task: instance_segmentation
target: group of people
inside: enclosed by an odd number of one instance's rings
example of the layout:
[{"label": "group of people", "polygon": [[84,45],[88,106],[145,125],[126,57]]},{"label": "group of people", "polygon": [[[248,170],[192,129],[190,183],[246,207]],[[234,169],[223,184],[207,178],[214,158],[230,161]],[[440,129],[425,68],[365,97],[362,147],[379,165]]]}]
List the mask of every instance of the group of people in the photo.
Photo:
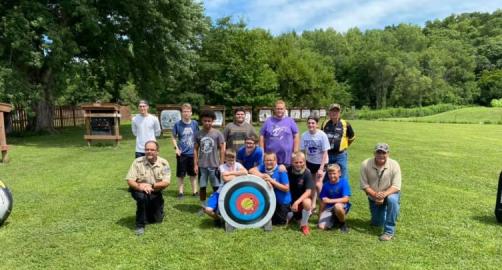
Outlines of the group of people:
[{"label": "group of people", "polygon": [[[219,222],[218,197],[223,185],[241,175],[251,174],[262,178],[275,191],[276,207],[271,224],[280,225],[295,221],[299,223],[301,232],[306,235],[310,234],[309,217],[313,214],[319,214],[318,228],[322,230],[337,227],[343,233],[350,231],[345,219],[351,207],[350,198],[352,194],[349,182],[347,150],[356,137],[350,123],[340,118],[341,105],[331,104],[328,109],[329,120],[319,127],[319,118],[311,115],[307,120],[307,131],[300,136],[298,128],[293,118],[286,116],[286,103],[279,99],[275,104],[273,116],[266,119],[258,134],[252,125],[245,121],[245,108],[234,109],[234,122],[227,125],[222,132],[213,127],[215,112],[203,110],[198,116],[203,128],[192,118],[192,106],[184,103],[181,108],[182,119],[176,122],[172,130],[172,141],[176,155],[176,176],[178,180],[178,199],[184,199],[184,178],[188,175],[191,181],[192,195],[199,197],[203,212]],[[132,119],[132,130],[137,139],[135,159],[126,178],[132,195],[137,202],[136,221],[136,234],[143,234],[146,223],[162,222],[163,217],[163,200],[161,190],[169,186],[171,173],[168,162],[158,156],[159,147],[155,137],[160,135],[160,126],[156,117],[148,114],[148,104],[142,100],[139,105],[140,113]],[[397,218],[399,214],[401,181],[400,165],[389,157],[389,144],[379,143],[374,148],[374,156],[362,162],[360,172],[360,187],[367,194],[371,216],[371,225],[384,228],[379,240],[388,241],[394,237]],[[207,184],[212,186],[213,193],[207,198]]]}]

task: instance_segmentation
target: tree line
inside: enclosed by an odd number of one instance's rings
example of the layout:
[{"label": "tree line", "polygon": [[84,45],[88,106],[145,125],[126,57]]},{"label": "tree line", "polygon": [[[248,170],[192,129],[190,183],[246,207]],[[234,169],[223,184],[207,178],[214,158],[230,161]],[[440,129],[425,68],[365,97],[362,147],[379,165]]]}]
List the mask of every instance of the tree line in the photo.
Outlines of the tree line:
[{"label": "tree line", "polygon": [[489,105],[492,99],[502,98],[502,9],[491,13],[467,13],[427,22],[424,27],[402,24],[364,31],[354,28],[342,33],[331,28],[308,31],[301,33],[290,32],[275,36],[260,28],[250,29],[241,21],[223,17],[214,21],[204,16],[202,3],[190,0],[168,1],[89,1],[67,0],[63,1],[0,1],[0,100],[29,108],[32,112],[32,128],[36,130],[51,129],[52,105],[100,101],[135,103],[141,97],[155,103],[172,103],[189,102],[197,106],[206,104],[263,106],[272,104],[275,99],[282,98],[292,106],[323,106],[335,101],[360,108],[413,107],[444,103]]}]

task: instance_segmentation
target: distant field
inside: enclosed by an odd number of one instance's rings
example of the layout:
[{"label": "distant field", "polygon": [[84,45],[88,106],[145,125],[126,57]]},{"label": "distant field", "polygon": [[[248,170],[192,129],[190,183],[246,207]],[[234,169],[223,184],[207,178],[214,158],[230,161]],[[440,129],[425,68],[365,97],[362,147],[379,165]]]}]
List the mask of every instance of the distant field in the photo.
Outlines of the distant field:
[{"label": "distant field", "polygon": [[482,107],[469,107],[460,109],[423,117],[397,118],[388,118],[383,120],[396,121],[426,122],[435,123],[471,123],[498,124],[502,124],[502,108]]},{"label": "distant field", "polygon": [[[134,144],[129,125],[122,125],[123,140],[118,147],[103,144],[87,148],[81,129],[67,129],[56,135],[20,138],[9,138],[11,163],[0,165],[0,177],[12,190],[14,197],[14,211],[4,226],[0,228],[0,269],[336,269],[499,269],[502,265],[502,226],[494,221],[494,208],[498,176],[501,169],[502,145],[502,125],[468,124],[464,125],[353,120],[357,138],[350,150],[349,164],[353,206],[348,218],[350,233],[344,236],[337,231],[322,232],[315,229],[316,217],[311,218],[312,235],[303,237],[295,224],[287,228],[276,227],[269,233],[258,230],[245,230],[228,233],[214,227],[210,218],[197,216],[198,200],[189,196],[184,200],[176,200],[176,179],[172,178],[173,185],[165,191],[166,205],[166,217],[163,224],[147,226],[144,237],[138,237],[133,234],[135,204],[126,189],[125,176],[133,158]],[[379,230],[369,226],[369,214],[366,197],[359,188],[358,173],[360,162],[370,156],[374,145],[381,140],[391,145],[391,156],[400,162],[403,173],[402,203],[396,238],[387,244],[378,241]],[[168,158],[174,172],[175,161],[171,143],[164,138],[160,140],[162,156]],[[301,122],[300,127],[305,130],[306,122]]]}]

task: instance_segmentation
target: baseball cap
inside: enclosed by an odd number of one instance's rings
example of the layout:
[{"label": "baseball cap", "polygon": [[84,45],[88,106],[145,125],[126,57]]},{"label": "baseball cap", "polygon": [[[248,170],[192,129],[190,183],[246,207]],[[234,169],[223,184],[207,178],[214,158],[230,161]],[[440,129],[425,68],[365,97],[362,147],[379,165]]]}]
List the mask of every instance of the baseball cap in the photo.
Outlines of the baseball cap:
[{"label": "baseball cap", "polygon": [[331,104],[329,107],[329,111],[336,109],[341,110],[341,108],[340,104],[334,103],[335,104]]},{"label": "baseball cap", "polygon": [[380,151],[384,151],[382,152],[388,153],[390,150],[390,148],[388,144],[384,143],[378,143],[375,147],[375,152]]}]

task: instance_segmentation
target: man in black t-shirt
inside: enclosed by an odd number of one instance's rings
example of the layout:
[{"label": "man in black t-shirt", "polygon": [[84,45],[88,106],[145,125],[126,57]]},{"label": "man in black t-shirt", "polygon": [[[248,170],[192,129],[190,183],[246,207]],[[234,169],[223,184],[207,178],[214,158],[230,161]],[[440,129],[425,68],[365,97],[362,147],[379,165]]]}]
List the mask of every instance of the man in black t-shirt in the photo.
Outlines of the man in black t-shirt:
[{"label": "man in black t-shirt", "polygon": [[310,231],[308,224],[308,220],[311,213],[311,208],[312,204],[311,195],[315,188],[315,185],[311,173],[307,167],[306,169],[306,160],[303,152],[298,151],[293,154],[292,161],[292,165],[288,170],[289,185],[292,198],[292,204],[291,209],[293,212],[293,216],[297,221],[300,220],[300,229],[304,235],[308,235]]}]

